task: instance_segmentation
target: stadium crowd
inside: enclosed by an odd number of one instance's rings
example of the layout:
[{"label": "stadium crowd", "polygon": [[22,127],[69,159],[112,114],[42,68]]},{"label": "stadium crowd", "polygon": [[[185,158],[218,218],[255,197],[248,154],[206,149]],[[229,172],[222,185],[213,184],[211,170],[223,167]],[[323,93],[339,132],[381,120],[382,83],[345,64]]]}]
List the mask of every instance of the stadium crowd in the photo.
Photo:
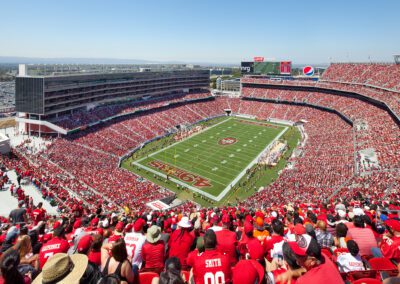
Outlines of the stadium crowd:
[{"label": "stadium crowd", "polygon": [[[128,213],[113,212],[99,203],[93,210],[65,212],[58,216],[51,216],[38,204],[21,199],[17,208],[1,218],[0,253],[1,283],[202,283],[345,283],[383,283],[397,283],[400,239],[400,228],[398,195],[394,200],[390,198],[379,201],[370,198],[361,191],[351,192],[347,196],[330,202],[310,203],[305,196],[302,202],[271,204],[263,208],[236,206],[199,209],[190,202],[167,211],[135,210]],[[20,194],[15,193],[16,198],[20,199]]]},{"label": "stadium crowd", "polygon": [[[355,283],[381,283],[382,278],[398,275],[397,266],[400,257],[400,222],[399,218],[400,154],[399,126],[386,110],[355,98],[317,92],[293,91],[242,87],[242,98],[219,97],[196,101],[210,97],[210,93],[199,93],[120,105],[102,106],[89,111],[58,118],[55,123],[68,129],[84,126],[112,116],[127,115],[80,131],[67,137],[54,139],[46,148],[36,153],[29,151],[28,140],[15,148],[10,156],[0,156],[0,186],[18,199],[18,207],[0,219],[1,283],[74,283],[289,283],[341,283],[345,280]],[[166,211],[152,211],[146,208],[146,202],[171,196],[173,193],[117,166],[121,157],[150,140],[175,130],[177,125],[189,125],[201,120],[223,115],[228,108],[235,114],[248,115],[261,120],[277,119],[301,123],[302,140],[286,166],[275,181],[236,206],[201,209],[190,202]],[[372,65],[332,64],[324,74],[320,82],[300,81],[274,82],[274,84],[297,84],[357,92],[385,102],[396,112],[400,113],[398,99],[399,81],[390,74],[398,74],[398,67],[386,65]],[[49,216],[40,204],[35,204],[20,186],[23,179],[33,183],[46,200],[58,207],[59,216]],[[281,102],[301,102],[336,110],[349,119],[353,126],[335,114],[306,106],[283,104]],[[17,184],[11,184],[7,171],[16,171],[18,178]],[[270,84],[270,80],[243,78],[244,82]],[[269,102],[248,100],[252,98],[273,100]],[[384,283],[396,283],[399,279],[386,279]],[[171,103],[179,101],[186,103],[167,107]]]}]

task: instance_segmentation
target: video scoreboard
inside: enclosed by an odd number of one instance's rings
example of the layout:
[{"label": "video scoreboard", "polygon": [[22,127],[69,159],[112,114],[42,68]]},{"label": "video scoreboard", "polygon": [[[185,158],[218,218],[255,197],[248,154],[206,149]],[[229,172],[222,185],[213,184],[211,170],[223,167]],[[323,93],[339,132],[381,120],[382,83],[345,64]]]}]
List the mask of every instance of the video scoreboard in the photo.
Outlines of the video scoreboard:
[{"label": "video scoreboard", "polygon": [[257,62],[259,61],[252,62],[246,61],[248,62],[241,62],[241,73],[245,75],[245,74],[266,75],[290,75],[291,73],[291,61],[275,61]]}]

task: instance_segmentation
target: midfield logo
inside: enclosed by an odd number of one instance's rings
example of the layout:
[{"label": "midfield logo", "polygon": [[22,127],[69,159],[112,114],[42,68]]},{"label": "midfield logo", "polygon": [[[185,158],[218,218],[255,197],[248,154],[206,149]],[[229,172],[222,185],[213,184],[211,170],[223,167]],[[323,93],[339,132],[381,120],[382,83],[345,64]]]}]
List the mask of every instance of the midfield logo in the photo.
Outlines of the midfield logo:
[{"label": "midfield logo", "polygon": [[237,141],[237,139],[233,137],[225,137],[227,138],[223,138],[217,142],[219,143],[217,144],[224,145],[231,145],[236,143]]}]

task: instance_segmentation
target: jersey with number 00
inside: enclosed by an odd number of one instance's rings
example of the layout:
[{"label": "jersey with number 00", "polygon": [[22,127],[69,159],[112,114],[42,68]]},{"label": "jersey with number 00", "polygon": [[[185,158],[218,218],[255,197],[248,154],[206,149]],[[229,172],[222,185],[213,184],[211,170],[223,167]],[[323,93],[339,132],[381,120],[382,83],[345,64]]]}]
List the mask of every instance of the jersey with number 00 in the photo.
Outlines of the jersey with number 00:
[{"label": "jersey with number 00", "polygon": [[193,271],[194,279],[196,284],[218,284],[231,283],[231,268],[229,258],[228,256],[219,252],[215,250],[207,250],[195,258],[194,262]]}]

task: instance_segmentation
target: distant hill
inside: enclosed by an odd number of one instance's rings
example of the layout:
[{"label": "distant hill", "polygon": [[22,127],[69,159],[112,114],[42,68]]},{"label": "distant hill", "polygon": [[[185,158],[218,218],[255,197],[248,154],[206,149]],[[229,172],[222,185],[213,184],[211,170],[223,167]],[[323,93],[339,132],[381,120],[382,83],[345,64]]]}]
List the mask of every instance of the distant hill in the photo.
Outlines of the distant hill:
[{"label": "distant hill", "polygon": [[16,57],[0,56],[0,63],[14,63],[37,64],[146,64],[157,63],[150,61],[145,60],[129,59],[125,59],[103,58],[45,58],[23,57]]}]

